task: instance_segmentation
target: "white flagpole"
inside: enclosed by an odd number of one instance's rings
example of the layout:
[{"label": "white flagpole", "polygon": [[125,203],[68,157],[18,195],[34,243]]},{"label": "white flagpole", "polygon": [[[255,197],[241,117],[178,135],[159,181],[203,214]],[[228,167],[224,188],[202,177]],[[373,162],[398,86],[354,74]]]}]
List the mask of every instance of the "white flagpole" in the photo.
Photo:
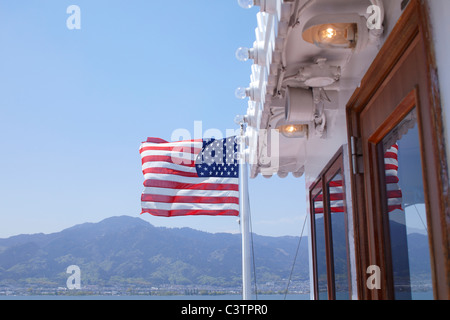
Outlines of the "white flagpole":
[{"label": "white flagpole", "polygon": [[239,174],[240,178],[240,213],[242,240],[242,270],[243,292],[243,300],[251,300],[251,249],[249,221],[249,207],[248,203],[249,199],[248,194],[248,171],[245,154],[245,133],[244,124],[241,122],[241,134],[239,146],[240,172]]}]

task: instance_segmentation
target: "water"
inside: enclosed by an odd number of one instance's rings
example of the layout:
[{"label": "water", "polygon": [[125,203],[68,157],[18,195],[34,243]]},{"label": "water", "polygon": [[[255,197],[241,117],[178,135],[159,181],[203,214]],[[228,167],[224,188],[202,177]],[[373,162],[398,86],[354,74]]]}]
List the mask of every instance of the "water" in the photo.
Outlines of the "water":
[{"label": "water", "polygon": [[[0,295],[0,301],[3,300],[165,300],[169,301],[186,300],[219,300],[238,301],[242,300],[242,296],[229,294],[230,295],[182,295],[160,296],[135,295],[125,296],[127,295],[121,296],[118,295],[114,296],[109,295],[99,296],[98,295],[92,296],[87,295],[79,296],[50,295],[30,296],[26,296]],[[433,300],[433,292],[413,292],[413,300]],[[285,300],[310,300],[310,294],[288,294]],[[284,295],[258,295],[257,300],[284,300]],[[254,295],[252,299],[256,300]]]},{"label": "water", "polygon": [[[131,296],[80,296],[46,295],[40,296],[0,296],[0,300],[174,300],[172,301],[181,300],[234,300],[238,301],[242,300],[242,295],[183,295],[161,296],[149,296],[143,295]],[[285,300],[310,300],[310,295],[308,294],[288,294]],[[258,295],[258,300],[284,300],[284,295]]]}]

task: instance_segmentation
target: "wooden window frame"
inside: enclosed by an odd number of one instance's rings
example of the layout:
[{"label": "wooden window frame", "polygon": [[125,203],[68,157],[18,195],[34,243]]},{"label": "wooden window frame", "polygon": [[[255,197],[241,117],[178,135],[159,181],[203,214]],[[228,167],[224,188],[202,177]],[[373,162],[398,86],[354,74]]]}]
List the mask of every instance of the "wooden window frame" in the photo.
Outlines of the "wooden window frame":
[{"label": "wooden window frame", "polygon": [[[435,299],[450,299],[449,227],[450,215],[450,195],[449,178],[444,130],[437,72],[429,23],[427,2],[423,0],[411,0],[394,29],[363,79],[360,86],[349,100],[347,108],[348,139],[354,137],[361,140],[363,172],[352,175],[351,179],[356,259],[358,298],[363,299],[393,299],[392,284],[388,273],[390,266],[386,259],[388,253],[384,242],[383,233],[386,227],[380,215],[382,196],[375,191],[379,182],[379,167],[369,165],[378,162],[376,144],[383,135],[395,126],[402,113],[406,114],[414,104],[418,110],[419,138],[421,142],[421,150],[428,225],[433,287]],[[393,114],[383,114],[382,110],[370,121],[382,123],[378,131],[369,134],[363,129],[371,125],[368,120],[363,124],[362,119],[373,103],[385,89],[394,85],[399,92],[387,97],[392,101],[400,98]],[[416,67],[423,76],[418,79],[407,80],[418,82],[414,89],[399,83],[399,72],[406,73],[402,65],[408,58],[411,53],[419,57]],[[369,265],[379,265],[382,271],[382,288],[378,290],[370,290],[366,285],[367,275],[366,270]],[[351,162],[352,171],[358,172]]]},{"label": "wooden window frame", "polygon": [[[316,242],[315,213],[314,200],[321,191],[323,197],[324,227],[326,255],[327,285],[328,293],[327,291],[328,300],[336,300],[334,262],[332,236],[332,225],[330,220],[328,183],[340,172],[342,176],[344,186],[344,196],[345,194],[345,180],[343,156],[343,148],[340,149],[320,174],[316,181],[310,188],[309,194],[310,204],[311,229],[313,269],[314,297],[317,300],[319,296],[319,287],[317,271]],[[348,269],[348,277],[349,299],[351,299],[352,293],[349,244],[348,233],[348,213],[345,209],[346,246],[347,256],[346,254]],[[344,204],[346,203],[344,197]]]},{"label": "wooden window frame", "polygon": [[[318,179],[315,184],[311,187],[310,192],[310,216],[311,226],[312,252],[313,272],[314,294],[314,299],[317,300],[319,299],[319,287],[317,271],[317,259],[316,244],[316,240],[315,211],[314,200],[321,191],[323,197],[324,193],[322,179]],[[327,261],[327,283],[329,282],[328,263],[328,258]],[[325,230],[325,241],[327,244],[327,233]],[[328,299],[330,298],[329,289],[328,291]],[[326,210],[325,205],[323,208],[324,212]],[[325,214],[324,216],[324,226],[325,224]],[[326,245],[326,252],[328,252],[328,249]]]}]

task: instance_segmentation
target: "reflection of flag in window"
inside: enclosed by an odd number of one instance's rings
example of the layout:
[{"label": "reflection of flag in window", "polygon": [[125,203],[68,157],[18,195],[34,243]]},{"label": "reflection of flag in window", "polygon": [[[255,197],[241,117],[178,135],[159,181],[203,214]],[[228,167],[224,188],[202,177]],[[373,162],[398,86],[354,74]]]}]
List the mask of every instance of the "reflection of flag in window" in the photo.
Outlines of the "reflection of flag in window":
[{"label": "reflection of flag in window", "polygon": [[233,216],[239,215],[239,168],[238,161],[234,159],[234,153],[238,150],[234,137],[220,140],[209,139],[174,142],[170,143],[159,138],[150,138],[140,146],[143,173],[145,178],[144,185],[144,190],[141,197],[142,213],[146,212],[158,216],[214,215]]},{"label": "reflection of flag in window", "polygon": [[[329,206],[329,211],[332,213],[345,212],[344,199],[343,180],[341,174],[337,174],[332,180],[328,182]],[[323,194],[321,193],[314,198],[314,210],[315,214],[320,214],[324,213],[323,204]]]},{"label": "reflection of flag in window", "polygon": [[[388,211],[389,213],[397,209],[402,210],[402,192],[399,185],[398,170],[398,144],[395,144],[387,150],[384,156],[385,164],[385,173],[386,189],[388,204]],[[345,194],[344,189],[342,174],[337,174],[328,184],[329,203],[330,213],[345,212],[344,197]],[[313,201],[314,209],[315,214],[324,214],[323,203],[323,194],[321,193],[315,197]]]},{"label": "reflection of flag in window", "polygon": [[399,149],[398,144],[394,144],[392,147],[387,150],[384,156],[385,160],[385,171],[386,191],[388,203],[388,211],[389,213],[397,209],[402,210],[402,192],[399,186],[398,169],[398,151]]},{"label": "reflection of flag in window", "polygon": [[328,184],[329,189],[330,203],[330,211],[333,213],[341,212],[345,212],[344,201],[343,179],[341,174],[337,174]]},{"label": "reflection of flag in window", "polygon": [[313,201],[314,209],[314,214],[322,214],[324,213],[323,200],[323,194],[321,193],[315,197]]}]

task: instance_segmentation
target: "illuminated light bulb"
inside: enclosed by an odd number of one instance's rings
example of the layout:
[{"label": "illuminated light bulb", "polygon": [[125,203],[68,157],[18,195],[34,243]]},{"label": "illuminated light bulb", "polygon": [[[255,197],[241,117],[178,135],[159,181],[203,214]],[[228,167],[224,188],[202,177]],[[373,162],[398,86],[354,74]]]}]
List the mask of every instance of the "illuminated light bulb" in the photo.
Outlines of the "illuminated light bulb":
[{"label": "illuminated light bulb", "polygon": [[252,0],[238,0],[238,2],[239,6],[245,9],[249,9],[253,7],[254,5],[254,1]]},{"label": "illuminated light bulb", "polygon": [[236,98],[243,100],[244,99],[248,96],[247,93],[247,88],[243,87],[239,87],[235,90],[235,94]]},{"label": "illuminated light bulb", "polygon": [[303,32],[303,39],[308,42],[312,43],[319,47],[324,48],[353,48],[356,46],[357,36],[357,25],[354,23],[335,23],[333,24],[326,24],[316,25],[309,28]]},{"label": "illuminated light bulb", "polygon": [[323,44],[328,44],[336,46],[351,47],[353,46],[355,40],[355,36],[354,27],[352,24],[338,24],[334,25],[324,25],[319,27],[317,34],[314,41]]},{"label": "illuminated light bulb", "polygon": [[337,33],[335,32],[337,31],[332,28],[327,28],[324,33],[323,36],[324,37],[331,39],[331,38],[335,37]]},{"label": "illuminated light bulb", "polygon": [[296,130],[295,126],[291,125],[289,127],[288,125],[285,129],[286,132],[290,133],[294,133]]},{"label": "illuminated light bulb", "polygon": [[282,135],[286,137],[287,138],[307,138],[308,136],[308,125],[306,124],[290,124],[288,125],[278,125],[276,129],[280,131]]},{"label": "illuminated light bulb", "polygon": [[235,54],[237,59],[240,61],[244,62],[249,60],[250,56],[250,49],[245,47],[242,47],[238,48]]}]

